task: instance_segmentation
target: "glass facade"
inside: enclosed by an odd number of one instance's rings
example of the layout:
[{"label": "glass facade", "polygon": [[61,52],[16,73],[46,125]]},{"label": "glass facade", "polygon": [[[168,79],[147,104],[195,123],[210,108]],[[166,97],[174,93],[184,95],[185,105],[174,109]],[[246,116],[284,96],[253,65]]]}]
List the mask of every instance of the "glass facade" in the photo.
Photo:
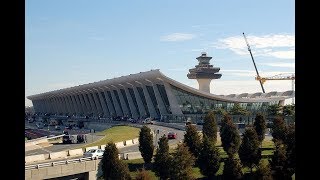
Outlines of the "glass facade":
[{"label": "glass facade", "polygon": [[158,89],[163,102],[164,102],[165,108],[168,113],[171,114],[170,104],[168,99],[166,91],[164,85],[158,84],[156,85]]},{"label": "glass facade", "polygon": [[155,110],[156,110],[157,115],[160,116],[160,113],[157,101],[155,95],[154,91],[152,86],[146,86],[146,88],[149,94],[153,105]]},{"label": "glass facade", "polygon": [[123,111],[123,109],[121,105],[119,96],[117,91],[115,90],[113,90],[114,93],[118,104],[120,108],[122,114],[124,114]]},{"label": "glass facade", "polygon": [[146,115],[149,116],[150,116],[150,115],[147,105],[145,97],[143,93],[143,89],[140,87],[136,87],[139,95],[142,101],[143,105],[145,109]]},{"label": "glass facade", "polygon": [[139,109],[138,106],[136,98],[134,94],[134,92],[132,88],[128,88],[129,93],[133,101],[133,102],[135,109],[138,114],[138,116],[142,116],[141,115],[138,109]]},{"label": "glass facade", "polygon": [[120,89],[120,91],[123,97],[127,108],[129,113],[129,116],[132,116],[132,114],[130,110],[129,103],[124,89]]},{"label": "glass facade", "polygon": [[[190,93],[179,88],[171,85],[172,90],[177,99],[177,101],[181,109],[183,114],[202,114],[206,113],[210,110],[212,110],[222,108],[228,111],[231,110],[235,103],[231,102],[215,100],[203,97]],[[239,103],[239,105],[249,111],[254,113],[258,111],[266,111],[267,107],[271,103],[265,102],[255,102],[251,103]],[[278,103],[278,101],[274,101],[273,103]]]}]

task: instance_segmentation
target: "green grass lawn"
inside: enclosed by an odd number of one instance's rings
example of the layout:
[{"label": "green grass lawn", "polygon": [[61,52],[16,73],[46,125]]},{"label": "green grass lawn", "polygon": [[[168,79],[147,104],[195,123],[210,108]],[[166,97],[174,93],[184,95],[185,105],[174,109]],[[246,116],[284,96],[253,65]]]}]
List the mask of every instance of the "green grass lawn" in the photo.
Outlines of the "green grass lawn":
[{"label": "green grass lawn", "polygon": [[114,127],[107,129],[101,132],[97,133],[97,135],[101,135],[104,136],[103,138],[98,141],[88,144],[85,146],[83,147],[86,147],[104,145],[111,141],[115,143],[136,138],[138,138],[140,130],[141,129],[133,127],[127,126],[114,126]]}]

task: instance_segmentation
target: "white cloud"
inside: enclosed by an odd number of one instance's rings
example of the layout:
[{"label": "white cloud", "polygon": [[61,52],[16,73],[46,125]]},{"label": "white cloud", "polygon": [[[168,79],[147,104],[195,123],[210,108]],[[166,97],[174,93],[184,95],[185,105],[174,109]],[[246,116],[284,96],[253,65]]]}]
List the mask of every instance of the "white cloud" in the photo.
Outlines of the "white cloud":
[{"label": "white cloud", "polygon": [[294,68],[295,67],[295,63],[260,63],[258,64],[265,65],[275,67],[281,67]]},{"label": "white cloud", "polygon": [[[211,84],[211,93],[219,95],[238,94],[245,93],[249,93],[262,92],[261,87],[258,81],[254,80],[231,81],[216,80],[213,80]],[[266,92],[277,91],[281,92],[284,91],[292,90],[292,81],[289,80],[285,81],[269,80],[264,83],[264,87]],[[199,88],[197,84],[195,88]]]},{"label": "white cloud", "polygon": [[266,55],[275,56],[273,57],[284,59],[294,59],[295,57],[295,51],[293,50],[290,50],[286,51],[278,51],[270,52],[266,53]]},{"label": "white cloud", "polygon": [[[270,35],[256,36],[251,36],[253,35],[246,36],[251,49],[254,56],[269,56],[277,58],[286,59],[292,59],[295,57],[295,53],[294,49],[295,45],[295,36],[287,34],[268,34]],[[222,39],[219,39],[218,42],[213,43],[212,47],[220,49],[229,49],[235,53],[241,55],[248,55],[247,45],[243,36],[233,36]],[[288,50],[281,50],[286,49]]]},{"label": "white cloud", "polygon": [[[222,75],[233,76],[250,77],[256,77],[256,71],[252,70],[238,70],[234,69],[236,70],[221,70],[220,72],[224,74]],[[295,72],[281,71],[259,71],[259,75],[262,77],[269,77],[274,76],[280,74],[291,74]],[[287,63],[282,63],[285,64]],[[271,62],[270,64],[272,64]],[[276,64],[275,62],[274,64]],[[290,64],[289,62],[288,64]]]},{"label": "white cloud", "polygon": [[172,33],[174,34],[165,35],[167,36],[163,36],[159,39],[162,41],[181,41],[190,40],[196,37],[194,34],[180,33]]}]

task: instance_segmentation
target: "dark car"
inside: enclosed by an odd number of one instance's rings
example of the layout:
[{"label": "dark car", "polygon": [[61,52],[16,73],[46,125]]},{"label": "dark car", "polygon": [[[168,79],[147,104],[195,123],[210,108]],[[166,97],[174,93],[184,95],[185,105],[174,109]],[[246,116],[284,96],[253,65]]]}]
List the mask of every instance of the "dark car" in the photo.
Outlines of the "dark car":
[{"label": "dark car", "polygon": [[176,139],[177,137],[177,133],[173,132],[169,132],[167,136],[169,140],[170,139]]}]

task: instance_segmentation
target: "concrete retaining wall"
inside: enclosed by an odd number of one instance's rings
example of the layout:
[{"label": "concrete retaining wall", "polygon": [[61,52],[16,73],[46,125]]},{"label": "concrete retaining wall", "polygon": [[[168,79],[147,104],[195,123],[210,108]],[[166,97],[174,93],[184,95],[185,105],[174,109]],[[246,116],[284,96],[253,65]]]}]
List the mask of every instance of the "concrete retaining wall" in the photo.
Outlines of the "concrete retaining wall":
[{"label": "concrete retaining wall", "polygon": [[143,158],[142,157],[140,152],[131,152],[129,153],[124,153],[124,159],[128,160],[137,159]]},{"label": "concrete retaining wall", "polygon": [[133,144],[132,140],[126,140],[125,142],[125,146],[132,146]]},{"label": "concrete retaining wall", "polygon": [[118,142],[116,143],[115,144],[118,149],[120,148],[123,148],[124,147],[124,143],[122,142]]},{"label": "concrete retaining wall", "polygon": [[39,161],[45,160],[45,158],[44,154],[38,154],[40,155],[25,156],[25,163],[27,163]]},{"label": "concrete retaining wall", "polygon": [[56,152],[50,153],[49,157],[50,155],[50,159],[54,159],[63,158],[67,157],[68,153],[68,151],[59,151],[61,152]]},{"label": "concrete retaining wall", "polygon": [[133,142],[133,144],[139,144],[139,138],[136,138],[132,140]]},{"label": "concrete retaining wall", "polygon": [[68,153],[69,156],[74,156],[83,155],[83,151],[81,147],[80,149],[77,149],[69,150]]},{"label": "concrete retaining wall", "polygon": [[86,146],[85,151],[89,151],[91,149],[98,149],[98,146],[90,146],[92,147],[87,147]]},{"label": "concrete retaining wall", "polygon": [[105,150],[106,145],[102,145],[101,144],[100,149]]}]

